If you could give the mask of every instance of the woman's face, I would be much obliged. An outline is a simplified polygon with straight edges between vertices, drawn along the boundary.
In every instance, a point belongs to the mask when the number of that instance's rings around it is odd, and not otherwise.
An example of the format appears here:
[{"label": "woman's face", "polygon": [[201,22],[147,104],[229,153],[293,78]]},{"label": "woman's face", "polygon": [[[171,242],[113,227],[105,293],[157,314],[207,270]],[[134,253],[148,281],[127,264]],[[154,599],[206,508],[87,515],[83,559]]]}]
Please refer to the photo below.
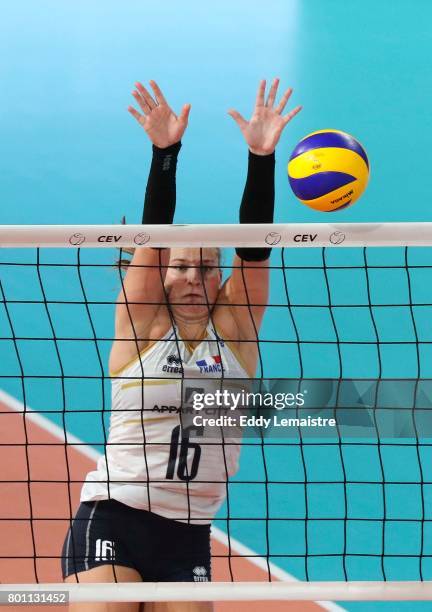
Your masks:
[{"label": "woman's face", "polygon": [[187,248],[179,247],[171,249],[169,265],[165,279],[165,284],[169,297],[169,301],[175,311],[187,318],[200,318],[207,314],[209,310],[215,303],[219,292],[222,276],[219,267],[219,261],[218,250],[214,248]]}]

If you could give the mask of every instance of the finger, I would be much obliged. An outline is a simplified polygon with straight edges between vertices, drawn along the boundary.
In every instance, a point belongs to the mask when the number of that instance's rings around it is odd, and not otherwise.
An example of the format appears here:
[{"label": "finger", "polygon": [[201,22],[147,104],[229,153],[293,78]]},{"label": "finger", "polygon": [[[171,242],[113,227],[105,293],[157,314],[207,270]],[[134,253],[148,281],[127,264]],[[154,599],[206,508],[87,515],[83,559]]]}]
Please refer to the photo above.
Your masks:
[{"label": "finger", "polygon": [[150,86],[151,86],[155,95],[156,99],[160,106],[161,105],[168,105],[166,100],[161,90],[155,81],[151,80],[150,82]]},{"label": "finger", "polygon": [[261,80],[258,88],[256,100],[256,107],[260,106],[264,106],[264,96],[265,92],[266,82],[265,80]]},{"label": "finger", "polygon": [[150,108],[151,109],[155,108],[157,105],[156,101],[152,98],[151,94],[148,91],[140,82],[136,82],[135,85],[137,89],[147,104]]},{"label": "finger", "polygon": [[141,121],[143,117],[134,107],[130,106],[129,106],[127,110],[141,125]]},{"label": "finger", "polygon": [[185,104],[183,107],[179,116],[179,121],[184,124],[187,124],[191,107],[191,105],[189,104]]},{"label": "finger", "polygon": [[247,125],[248,122],[247,122],[239,112],[233,109],[229,109],[228,113],[236,122],[239,125],[240,129],[244,129]]},{"label": "finger", "polygon": [[297,106],[296,108],[291,111],[286,115],[283,117],[285,126],[289,121],[291,121],[293,117],[297,115],[302,109],[304,107],[300,106]]},{"label": "finger", "polygon": [[151,109],[144,99],[138,91],[133,91],[132,94],[136,101],[145,115],[149,114],[151,111]]},{"label": "finger", "polygon": [[294,89],[290,88],[283,94],[283,95],[279,103],[275,109],[277,113],[281,114],[283,111]]},{"label": "finger", "polygon": [[268,97],[267,101],[266,106],[272,108],[275,100],[280,79],[279,78],[275,78],[272,84]]}]

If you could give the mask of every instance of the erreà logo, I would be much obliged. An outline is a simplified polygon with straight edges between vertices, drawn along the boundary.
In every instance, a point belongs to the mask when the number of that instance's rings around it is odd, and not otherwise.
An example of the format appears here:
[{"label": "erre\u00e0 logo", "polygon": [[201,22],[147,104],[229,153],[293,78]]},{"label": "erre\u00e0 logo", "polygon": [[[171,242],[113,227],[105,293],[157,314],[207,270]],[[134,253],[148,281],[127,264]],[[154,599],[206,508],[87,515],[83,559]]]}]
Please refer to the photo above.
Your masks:
[{"label": "erre\u00e0 logo", "polygon": [[166,358],[167,362],[167,364],[162,365],[162,370],[168,372],[177,373],[181,373],[183,372],[182,365],[182,361],[180,357],[176,355],[172,354],[171,354]]},{"label": "erre\u00e0 logo", "polygon": [[167,357],[167,362],[169,365],[173,365],[173,364],[177,365],[181,365],[181,358],[175,355],[172,354]]},{"label": "erre\u00e0 logo", "polygon": [[205,567],[203,566],[195,566],[192,571],[194,575],[193,577],[195,582],[206,581],[208,581],[207,571]]}]

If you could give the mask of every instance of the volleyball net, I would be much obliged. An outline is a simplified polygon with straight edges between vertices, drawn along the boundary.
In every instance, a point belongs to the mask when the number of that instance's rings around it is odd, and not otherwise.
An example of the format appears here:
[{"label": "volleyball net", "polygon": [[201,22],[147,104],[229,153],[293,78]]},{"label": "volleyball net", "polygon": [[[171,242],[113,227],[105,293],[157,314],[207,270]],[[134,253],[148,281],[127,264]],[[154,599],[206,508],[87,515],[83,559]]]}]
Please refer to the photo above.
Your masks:
[{"label": "volleyball net", "polygon": [[[323,224],[120,226],[0,226],[0,447],[2,471],[0,482],[0,593],[16,585],[22,591],[48,588],[69,592],[73,601],[132,601],[246,599],[431,599],[432,559],[432,423],[432,223],[387,223],[379,224]],[[186,500],[200,482],[197,447],[221,446],[226,500],[213,521],[212,583],[206,582],[198,570],[196,583],[112,584],[100,589],[87,584],[62,584],[60,567],[63,540],[73,520],[85,476],[106,453],[110,429],[111,381],[120,376],[108,371],[108,357],[113,342],[115,307],[124,276],[121,262],[133,247],[222,247],[221,267],[224,280],[232,273],[233,247],[273,247],[270,263],[270,296],[260,333],[250,341],[258,346],[258,364],[254,379],[234,383],[243,392],[241,412],[247,426],[220,421],[204,435],[195,415],[223,418],[235,412],[224,400],[217,411],[190,401],[221,390],[219,378],[223,378],[223,358],[219,352],[196,362],[197,373],[210,372],[213,388],[198,375],[188,382],[177,354],[166,365],[182,384],[182,416],[168,478],[182,485]],[[229,478],[225,454],[233,443],[241,446],[239,471]],[[245,405],[244,394],[249,391],[261,396],[257,405]],[[146,369],[128,384],[146,387]],[[98,552],[114,562],[108,546]],[[190,512],[174,518],[187,522],[192,518]],[[143,461],[147,445],[143,419]],[[193,424],[199,442],[190,443]],[[275,406],[283,396],[291,402]],[[220,334],[216,341],[230,342]],[[232,391],[232,379],[224,388]]]}]

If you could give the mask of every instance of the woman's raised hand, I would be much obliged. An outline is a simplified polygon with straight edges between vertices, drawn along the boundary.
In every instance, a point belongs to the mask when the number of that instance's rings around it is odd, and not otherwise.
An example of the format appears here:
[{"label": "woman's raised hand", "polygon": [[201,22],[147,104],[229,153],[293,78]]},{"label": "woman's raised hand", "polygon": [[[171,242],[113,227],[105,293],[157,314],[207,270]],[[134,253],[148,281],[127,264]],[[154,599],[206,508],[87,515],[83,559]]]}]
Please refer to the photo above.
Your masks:
[{"label": "woman's raised hand", "polygon": [[133,107],[129,105],[128,110],[138,123],[143,127],[153,144],[160,148],[165,148],[181,140],[187,125],[191,104],[185,104],[178,116],[172,111],[159,87],[155,81],[151,80],[150,85],[153,91],[153,97],[149,92],[140,82],[135,83],[136,88],[132,93],[142,112],[142,114]]},{"label": "woman's raised hand", "polygon": [[266,102],[265,98],[266,81],[262,80],[259,85],[255,107],[250,121],[245,120],[239,112],[233,109],[229,110],[228,113],[236,122],[239,126],[248,145],[251,152],[260,155],[267,155],[273,152],[278,142],[284,128],[288,123],[302,108],[300,105],[285,115],[281,115],[292,93],[292,88],[288,89],[283,95],[278,105],[274,106],[279,83],[279,79],[275,78],[271,87]]}]

